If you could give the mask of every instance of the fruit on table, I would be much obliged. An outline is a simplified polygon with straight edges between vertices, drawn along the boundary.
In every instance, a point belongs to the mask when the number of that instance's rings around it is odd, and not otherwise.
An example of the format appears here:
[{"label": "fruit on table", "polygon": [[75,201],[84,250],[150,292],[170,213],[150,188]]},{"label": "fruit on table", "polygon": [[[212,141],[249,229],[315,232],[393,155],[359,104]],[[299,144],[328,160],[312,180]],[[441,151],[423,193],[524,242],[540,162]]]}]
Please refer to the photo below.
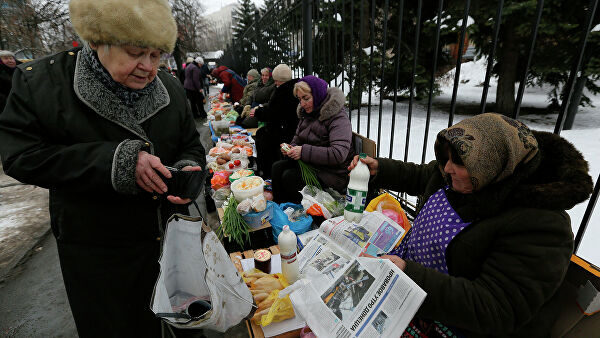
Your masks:
[{"label": "fruit on table", "polygon": [[235,168],[234,167],[234,164],[233,163],[229,163],[228,167],[231,169]]},{"label": "fruit on table", "polygon": [[241,163],[241,161],[239,160],[235,160],[234,163],[235,166],[239,166]]}]

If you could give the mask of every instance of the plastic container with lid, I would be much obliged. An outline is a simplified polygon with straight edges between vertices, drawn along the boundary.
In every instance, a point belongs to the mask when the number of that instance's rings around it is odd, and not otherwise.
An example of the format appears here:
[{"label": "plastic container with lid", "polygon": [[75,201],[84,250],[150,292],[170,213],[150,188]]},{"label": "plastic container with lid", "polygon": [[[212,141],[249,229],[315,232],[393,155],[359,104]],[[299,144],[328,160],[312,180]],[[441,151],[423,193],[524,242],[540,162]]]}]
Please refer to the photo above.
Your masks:
[{"label": "plastic container with lid", "polygon": [[247,169],[241,169],[234,172],[229,177],[229,181],[232,183],[244,177],[249,177],[254,176],[254,174],[253,170]]},{"label": "plastic container with lid", "polygon": [[264,181],[261,177],[257,176],[252,176],[250,177],[246,177],[239,179],[232,183],[231,188],[232,193],[233,192],[234,196],[238,202],[240,202],[247,198],[262,194],[263,194],[264,190]]}]

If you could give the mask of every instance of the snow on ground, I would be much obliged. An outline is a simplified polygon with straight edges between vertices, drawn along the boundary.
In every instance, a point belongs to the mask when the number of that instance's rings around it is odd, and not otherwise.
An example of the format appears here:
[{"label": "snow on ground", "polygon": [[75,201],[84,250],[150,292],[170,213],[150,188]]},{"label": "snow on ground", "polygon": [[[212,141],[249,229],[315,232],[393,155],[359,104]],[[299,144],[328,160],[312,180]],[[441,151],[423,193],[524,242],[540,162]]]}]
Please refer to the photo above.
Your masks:
[{"label": "snow on ground", "polygon": [[[369,107],[360,107],[360,127],[357,108],[351,112],[353,130],[377,142],[382,157],[389,157],[392,137],[393,139],[391,158],[404,160],[407,134],[410,133],[407,159],[411,162],[421,163],[426,126],[427,100],[413,103],[410,132],[407,127],[408,119],[409,101],[397,102],[394,128],[391,123],[394,119],[393,102],[385,100],[382,106],[378,107],[379,99],[373,95],[369,130],[367,130]],[[590,173],[595,183],[600,172],[600,96],[593,96],[588,93],[595,107],[580,108],[572,130],[561,131],[561,136],[573,143],[582,153],[590,166]],[[478,107],[483,89],[480,85],[485,80],[486,60],[478,60],[462,64],[459,88],[457,94],[457,107],[453,123],[454,124],[472,115],[461,114],[459,107],[467,105]],[[427,143],[425,163],[434,159],[433,146],[437,133],[448,126],[450,106],[452,96],[454,69],[440,82],[442,94],[433,100]],[[600,266],[600,250],[594,245],[593,238],[600,238],[600,206],[597,206],[589,222],[586,233],[577,253],[581,257]],[[553,132],[559,114],[528,114],[520,116],[520,120],[532,129]],[[525,89],[522,107],[545,108],[548,104],[547,92],[549,88],[529,87]],[[571,218],[573,231],[576,235],[588,203],[584,202],[568,211]],[[487,102],[494,102],[497,83],[497,78],[491,78]],[[377,131],[381,120],[381,132]]]}]

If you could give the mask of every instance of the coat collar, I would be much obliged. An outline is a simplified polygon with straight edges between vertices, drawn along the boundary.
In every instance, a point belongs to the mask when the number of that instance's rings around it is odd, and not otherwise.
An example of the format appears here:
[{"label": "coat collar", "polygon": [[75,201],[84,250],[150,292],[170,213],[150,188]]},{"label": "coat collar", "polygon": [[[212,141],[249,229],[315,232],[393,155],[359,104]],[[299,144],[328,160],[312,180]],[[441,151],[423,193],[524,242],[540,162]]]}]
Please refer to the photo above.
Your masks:
[{"label": "coat collar", "polygon": [[[327,95],[320,108],[316,108],[319,114],[318,121],[324,121],[331,118],[340,112],[344,108],[345,102],[345,97],[341,89],[334,87],[330,87],[327,92]],[[303,118],[303,110],[300,104],[298,104],[297,109],[297,114],[299,118]]]},{"label": "coat collar", "polygon": [[136,101],[132,107],[128,107],[113,93],[101,83],[101,81],[94,76],[89,64],[85,60],[79,52],[78,54],[75,68],[74,81],[74,90],[79,99],[81,100],[95,112],[104,118],[130,131],[146,141],[149,141],[141,125],[145,121],[153,116],[159,111],[170,103],[170,98],[167,90],[157,74],[155,80],[157,82],[152,92]]}]

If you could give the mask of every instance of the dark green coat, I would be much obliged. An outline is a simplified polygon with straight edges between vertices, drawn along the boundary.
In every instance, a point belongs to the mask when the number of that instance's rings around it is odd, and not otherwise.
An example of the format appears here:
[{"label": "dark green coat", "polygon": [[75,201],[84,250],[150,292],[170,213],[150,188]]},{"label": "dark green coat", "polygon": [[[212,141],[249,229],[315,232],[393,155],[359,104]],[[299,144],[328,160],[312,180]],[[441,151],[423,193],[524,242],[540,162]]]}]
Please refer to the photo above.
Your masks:
[{"label": "dark green coat", "polygon": [[276,88],[274,81],[270,78],[266,85],[259,80],[259,82],[254,92],[253,98],[251,103],[256,105],[260,104],[264,104],[268,103],[272,95]]},{"label": "dark green coat", "polygon": [[[470,336],[547,336],[557,312],[550,301],[565,276],[573,248],[573,236],[569,217],[565,210],[587,199],[593,187],[587,164],[580,153],[568,142],[553,134],[534,132],[540,146],[540,154],[526,165],[519,167],[511,177],[491,185],[473,194],[465,195],[454,192],[448,193],[448,200],[463,220],[473,222],[451,241],[446,251],[446,258],[449,276],[411,261],[407,261],[405,273],[427,292],[427,297],[416,316],[439,321],[456,328]],[[379,159],[379,170],[371,185],[422,197],[418,206],[418,211],[431,195],[446,184],[435,160],[424,166],[386,159]]]},{"label": "dark green coat", "polygon": [[150,336],[157,332],[143,332],[157,327],[157,322],[149,309],[149,302],[158,271],[160,223],[174,211],[173,205],[139,189],[135,182],[135,166],[139,150],[144,149],[160,158],[163,164],[178,166],[194,164],[204,165],[204,153],[181,83],[167,73],[159,71],[160,94],[142,102],[129,113],[115,96],[108,95],[104,86],[96,84],[77,86],[75,79],[89,79],[91,75],[76,61],[81,51],[78,49],[49,56],[18,67],[14,74],[13,92],[0,119],[0,152],[5,172],[20,181],[50,189],[50,213],[52,230],[57,239],[63,277],[80,336]]}]

